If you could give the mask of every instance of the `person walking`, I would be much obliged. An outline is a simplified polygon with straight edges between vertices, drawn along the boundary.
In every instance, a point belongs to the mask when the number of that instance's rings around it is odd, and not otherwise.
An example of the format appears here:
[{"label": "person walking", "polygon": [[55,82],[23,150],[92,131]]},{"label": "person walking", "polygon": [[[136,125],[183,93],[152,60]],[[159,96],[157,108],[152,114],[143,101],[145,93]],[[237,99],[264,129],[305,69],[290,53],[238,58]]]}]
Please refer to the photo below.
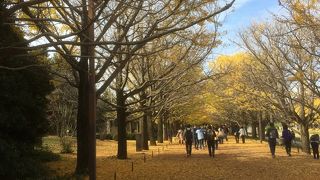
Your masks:
[{"label": "person walking", "polygon": [[197,126],[194,126],[193,129],[193,135],[194,145],[195,149],[198,149],[199,142],[198,141],[196,130],[198,129]]},{"label": "person walking", "polygon": [[293,137],[291,133],[288,129],[288,126],[287,125],[283,125],[283,129],[282,133],[283,143],[285,144],[285,148],[288,156],[291,156],[291,149],[292,137]]},{"label": "person walking", "polygon": [[217,128],[213,128],[214,133],[215,131],[216,137],[214,138],[215,142],[215,149],[218,150],[218,146],[219,142],[218,134],[219,132]]},{"label": "person walking", "polygon": [[210,157],[214,157],[215,153],[215,140],[214,140],[216,136],[215,132],[211,126],[209,126],[206,132],[206,137],[208,149],[209,155]]},{"label": "person walking", "polygon": [[206,147],[207,139],[206,140],[207,136],[206,133],[207,131],[206,126],[202,126],[201,129],[204,137],[203,142],[203,147]]},{"label": "person walking", "polygon": [[314,159],[319,159],[319,135],[317,134],[315,134],[310,137],[310,142],[313,152]]},{"label": "person walking", "polygon": [[222,144],[223,144],[223,140],[225,136],[224,130],[221,126],[218,130],[219,131],[218,134],[219,143]]},{"label": "person walking", "polygon": [[274,127],[274,123],[270,122],[270,125],[268,129],[267,128],[266,136],[268,139],[269,146],[271,154],[272,154],[272,158],[275,158],[275,153],[276,143],[276,139],[279,137],[277,129]]},{"label": "person walking", "polygon": [[234,135],[236,143],[239,143],[239,139],[240,135],[239,130],[239,126],[238,125],[234,125],[232,128],[232,132]]},{"label": "person walking", "polygon": [[234,134],[236,142],[237,143],[239,143],[240,135],[239,130],[237,130]]},{"label": "person walking", "polygon": [[187,157],[191,156],[192,148],[193,133],[191,129],[190,125],[187,125],[185,130],[184,133],[184,138],[186,146],[186,149]]},{"label": "person walking", "polygon": [[179,140],[179,144],[184,144],[184,143],[183,140],[184,142],[183,137],[183,130],[181,129],[179,129],[177,135],[176,136]]},{"label": "person walking", "polygon": [[224,137],[226,141],[228,141],[228,137],[229,131],[228,126],[225,124],[223,127],[225,135],[225,137]]},{"label": "person walking", "polygon": [[203,142],[204,136],[203,132],[201,128],[197,129],[196,132],[198,141],[199,145],[198,143],[198,148],[203,149]]},{"label": "person walking", "polygon": [[239,132],[239,134],[242,139],[242,143],[245,143],[245,139],[247,134],[246,130],[241,126]]}]

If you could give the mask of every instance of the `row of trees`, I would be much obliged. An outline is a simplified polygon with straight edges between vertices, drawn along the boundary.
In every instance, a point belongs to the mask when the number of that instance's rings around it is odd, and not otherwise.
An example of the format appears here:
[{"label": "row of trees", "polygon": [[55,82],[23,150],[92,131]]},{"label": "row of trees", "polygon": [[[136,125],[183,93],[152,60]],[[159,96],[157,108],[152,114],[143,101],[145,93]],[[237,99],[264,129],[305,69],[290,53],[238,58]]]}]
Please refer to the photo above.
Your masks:
[{"label": "row of trees", "polygon": [[217,72],[227,72],[227,74],[218,81],[208,84],[208,96],[211,102],[206,105],[213,118],[222,121],[236,121],[241,124],[252,124],[254,136],[256,135],[255,128],[259,119],[262,125],[262,134],[264,134],[264,127],[267,121],[279,121],[283,123],[298,125],[301,137],[303,151],[310,154],[309,141],[309,129],[310,125],[319,120],[319,57],[319,5],[317,1],[284,1],[281,3],[286,12],[283,16],[274,16],[273,20],[269,22],[254,24],[246,30],[239,34],[240,41],[238,43],[246,52],[228,56],[221,56],[212,64],[212,68]]},{"label": "row of trees", "polygon": [[[93,180],[95,176],[95,127],[97,98],[106,104],[109,111],[115,110],[118,124],[119,146],[118,157],[122,159],[127,158],[126,150],[125,129],[128,119],[143,118],[143,130],[144,148],[148,149],[148,138],[152,139],[150,128],[156,116],[160,116],[158,124],[161,127],[166,118],[174,109],[179,101],[183,102],[191,92],[189,87],[209,78],[201,72],[201,64],[213,48],[218,44],[217,37],[217,31],[209,32],[205,27],[207,21],[217,25],[216,16],[230,8],[235,0],[231,0],[225,4],[217,0],[207,1],[133,1],[47,0],[11,1],[2,0],[1,4],[3,16],[6,24],[19,27],[24,31],[26,40],[13,42],[8,47],[1,47],[2,50],[10,49],[22,49],[35,55],[48,54],[55,57],[50,61],[53,67],[63,67],[67,71],[59,71],[53,68],[54,73],[59,76],[58,81],[63,80],[70,85],[66,86],[56,81],[56,87],[60,86],[63,93],[73,95],[68,86],[72,86],[77,89],[77,102],[58,103],[64,100],[58,90],[52,96],[52,106],[57,108],[49,112],[53,120],[57,116],[65,116],[65,119],[75,116],[73,107],[77,106],[76,124],[77,136],[77,160],[76,173],[85,174],[89,171]],[[21,47],[22,43],[31,45],[26,47]],[[163,128],[157,128],[160,134]],[[158,136],[160,143],[162,136]]]}]

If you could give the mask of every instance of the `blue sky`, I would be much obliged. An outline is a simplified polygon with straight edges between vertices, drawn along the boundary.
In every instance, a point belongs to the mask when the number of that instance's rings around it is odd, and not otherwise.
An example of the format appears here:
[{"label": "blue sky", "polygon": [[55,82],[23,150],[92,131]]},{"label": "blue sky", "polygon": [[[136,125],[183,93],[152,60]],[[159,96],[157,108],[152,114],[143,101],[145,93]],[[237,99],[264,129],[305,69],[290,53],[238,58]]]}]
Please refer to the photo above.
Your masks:
[{"label": "blue sky", "polygon": [[280,12],[281,8],[279,5],[278,0],[236,0],[235,4],[234,4],[233,8],[226,13],[226,17],[223,17],[222,26],[219,32],[227,32],[220,38],[224,43],[213,51],[213,57],[224,54],[225,55],[232,54],[241,50],[238,46],[232,43],[232,41],[237,40],[237,33],[242,30],[249,26],[253,22],[261,22],[266,21],[271,18],[270,12],[277,14]]}]

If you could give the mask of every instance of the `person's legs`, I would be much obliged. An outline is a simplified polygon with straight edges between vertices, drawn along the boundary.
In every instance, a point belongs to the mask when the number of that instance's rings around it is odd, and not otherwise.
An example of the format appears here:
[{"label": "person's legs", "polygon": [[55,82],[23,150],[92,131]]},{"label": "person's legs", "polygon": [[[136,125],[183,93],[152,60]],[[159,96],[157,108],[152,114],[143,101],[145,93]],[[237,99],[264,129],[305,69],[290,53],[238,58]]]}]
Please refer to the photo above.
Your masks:
[{"label": "person's legs", "polygon": [[239,143],[239,135],[237,135],[235,136],[236,140],[236,143]]},{"label": "person's legs", "polygon": [[211,148],[210,146],[211,150],[211,154],[213,158],[214,157],[214,153],[215,149],[214,145],[214,141],[211,141]]},{"label": "person's legs", "polygon": [[186,151],[187,157],[189,155],[189,151],[188,147],[189,149],[187,142],[185,146],[186,146]]},{"label": "person's legs", "polygon": [[219,143],[217,138],[215,141],[215,145],[216,149],[218,149],[218,145]]},{"label": "person's legs", "polygon": [[212,156],[212,143],[209,141],[207,141],[208,150],[209,154],[209,156]]},{"label": "person's legs", "polygon": [[191,155],[192,143],[192,142],[187,141],[185,142],[186,148],[187,156],[190,156]]},{"label": "person's legs", "polygon": [[200,141],[197,137],[197,142],[196,149],[199,149]]},{"label": "person's legs", "polygon": [[202,138],[200,141],[200,148],[203,149],[204,147],[204,140]]},{"label": "person's legs", "polygon": [[311,144],[313,152],[314,159],[319,159],[319,144],[315,142],[311,142]]},{"label": "person's legs", "polygon": [[271,145],[272,143],[272,148],[271,152],[274,158],[275,154],[276,142],[275,140],[273,141],[272,141]]},{"label": "person's legs", "polygon": [[272,155],[273,159],[275,155],[275,142],[273,140],[269,140],[268,142],[269,144],[270,151]]},{"label": "person's legs", "polygon": [[319,159],[319,143],[316,143],[316,155],[317,157],[315,158]]},{"label": "person's legs", "polygon": [[292,144],[291,146],[292,141],[290,141],[289,140],[288,145],[289,156],[291,156],[291,148]]},{"label": "person's legs", "polygon": [[284,139],[285,149],[287,154],[289,154],[288,142],[285,140]]}]

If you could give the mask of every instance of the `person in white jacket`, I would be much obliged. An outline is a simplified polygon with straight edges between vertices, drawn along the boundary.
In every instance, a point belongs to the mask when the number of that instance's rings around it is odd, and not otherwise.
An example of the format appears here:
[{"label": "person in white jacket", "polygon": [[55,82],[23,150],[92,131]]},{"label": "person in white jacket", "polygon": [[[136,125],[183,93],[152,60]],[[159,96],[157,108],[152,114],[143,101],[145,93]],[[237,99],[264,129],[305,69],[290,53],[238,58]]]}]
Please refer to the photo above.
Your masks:
[{"label": "person in white jacket", "polygon": [[241,126],[240,130],[239,131],[240,137],[242,138],[242,142],[245,143],[245,138],[247,135],[247,133],[245,129]]}]

